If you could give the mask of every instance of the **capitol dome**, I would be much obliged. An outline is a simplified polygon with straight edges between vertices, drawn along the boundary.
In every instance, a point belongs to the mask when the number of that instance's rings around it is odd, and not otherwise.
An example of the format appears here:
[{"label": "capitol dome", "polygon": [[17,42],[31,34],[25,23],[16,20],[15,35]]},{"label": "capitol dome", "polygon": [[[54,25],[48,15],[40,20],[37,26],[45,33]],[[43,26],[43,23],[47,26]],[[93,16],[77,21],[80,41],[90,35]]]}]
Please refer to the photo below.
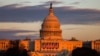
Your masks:
[{"label": "capitol dome", "polygon": [[61,38],[61,34],[60,25],[58,18],[54,15],[54,12],[52,7],[52,3],[50,4],[49,13],[45,18],[42,24],[42,27],[40,31],[40,37],[42,37],[44,39],[49,39],[47,38],[51,39],[55,39],[59,38],[60,39]]}]

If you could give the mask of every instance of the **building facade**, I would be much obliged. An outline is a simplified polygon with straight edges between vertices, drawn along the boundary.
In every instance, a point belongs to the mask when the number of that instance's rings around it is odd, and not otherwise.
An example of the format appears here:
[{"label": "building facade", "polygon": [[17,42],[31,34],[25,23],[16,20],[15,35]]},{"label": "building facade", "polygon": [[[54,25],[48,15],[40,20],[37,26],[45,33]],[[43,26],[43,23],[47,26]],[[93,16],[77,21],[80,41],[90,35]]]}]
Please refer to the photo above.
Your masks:
[{"label": "building facade", "polygon": [[18,43],[19,47],[19,48],[23,48],[27,50],[29,50],[29,44],[30,40],[19,40],[19,45]]},{"label": "building facade", "polygon": [[91,44],[92,49],[93,49],[100,53],[100,40],[96,41],[91,41],[91,43],[92,45]]},{"label": "building facade", "polygon": [[7,50],[9,48],[10,40],[6,40],[2,39],[4,40],[0,40],[0,50]]}]

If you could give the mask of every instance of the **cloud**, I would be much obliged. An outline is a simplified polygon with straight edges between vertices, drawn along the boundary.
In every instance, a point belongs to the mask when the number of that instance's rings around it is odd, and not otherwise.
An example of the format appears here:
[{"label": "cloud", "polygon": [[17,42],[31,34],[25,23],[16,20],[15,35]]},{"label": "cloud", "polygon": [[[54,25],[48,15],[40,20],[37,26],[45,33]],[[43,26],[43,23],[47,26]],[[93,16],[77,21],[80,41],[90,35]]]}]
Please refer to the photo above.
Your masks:
[{"label": "cloud", "polygon": [[0,7],[1,11],[3,9],[12,9],[16,8],[20,6],[22,6],[22,4],[9,4],[11,5],[2,6]]},{"label": "cloud", "polygon": [[71,4],[76,5],[82,3],[78,1],[75,2],[69,4]]},{"label": "cloud", "polygon": [[81,28],[68,28],[63,30],[78,30],[76,29],[80,30],[84,30]]},{"label": "cloud", "polygon": [[20,2],[23,3],[33,3],[29,1],[23,1],[25,2]]},{"label": "cloud", "polygon": [[49,4],[51,3],[56,4],[62,4],[64,2],[60,1],[48,1],[43,4]]},{"label": "cloud", "polygon": [[[20,39],[26,39],[24,38],[28,37],[32,39],[38,39],[39,35],[39,34],[36,33],[39,31],[35,31],[25,30],[13,30],[5,29],[7,30],[3,29],[5,30],[1,29],[0,32],[0,39],[13,39],[11,40]],[[22,34],[22,35],[15,35],[19,33]],[[24,34],[23,36],[23,33],[28,33],[26,34]],[[27,34],[29,33],[31,33],[31,34]]]},{"label": "cloud", "polygon": [[19,33],[18,32],[24,33],[22,32],[36,32],[38,31],[26,30],[18,30],[6,29],[0,29],[0,32],[8,33],[8,31],[12,33],[17,33],[15,32]]},{"label": "cloud", "polygon": [[41,8],[45,7],[50,6],[50,3],[53,3],[53,5],[58,5],[64,3],[60,1],[48,1],[46,2],[40,2],[40,4],[38,5],[33,6],[36,7],[43,7]]},{"label": "cloud", "polygon": [[[21,5],[22,4],[14,4],[1,7],[0,8],[0,22],[30,22],[39,21],[43,21],[43,19],[47,16],[48,12],[48,8],[44,7],[47,6],[48,6],[50,1],[48,2],[46,2],[40,5],[30,6],[26,6],[18,8],[14,8]],[[100,20],[100,10],[92,9],[84,9],[86,8],[83,9],[77,8],[70,6],[65,6],[61,7],[54,7],[54,10],[56,15],[59,19],[59,21],[63,24],[93,24],[98,22],[99,24]],[[60,2],[54,2],[57,3],[62,3]]]}]

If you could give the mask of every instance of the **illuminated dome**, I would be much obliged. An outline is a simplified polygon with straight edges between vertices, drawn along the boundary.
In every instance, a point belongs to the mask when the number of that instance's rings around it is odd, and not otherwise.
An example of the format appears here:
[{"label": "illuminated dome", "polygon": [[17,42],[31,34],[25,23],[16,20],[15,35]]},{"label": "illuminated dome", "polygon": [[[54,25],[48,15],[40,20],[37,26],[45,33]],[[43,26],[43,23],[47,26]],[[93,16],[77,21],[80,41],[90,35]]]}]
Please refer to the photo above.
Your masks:
[{"label": "illuminated dome", "polygon": [[48,16],[44,19],[44,23],[51,22],[55,22],[59,24],[58,18],[54,15],[53,9],[52,6],[52,2],[50,5],[49,12]]},{"label": "illuminated dome", "polygon": [[43,22],[42,27],[40,31],[40,37],[44,39],[61,39],[61,35],[60,24],[58,19],[54,14],[52,6],[52,3],[50,4],[49,13],[45,18]]}]

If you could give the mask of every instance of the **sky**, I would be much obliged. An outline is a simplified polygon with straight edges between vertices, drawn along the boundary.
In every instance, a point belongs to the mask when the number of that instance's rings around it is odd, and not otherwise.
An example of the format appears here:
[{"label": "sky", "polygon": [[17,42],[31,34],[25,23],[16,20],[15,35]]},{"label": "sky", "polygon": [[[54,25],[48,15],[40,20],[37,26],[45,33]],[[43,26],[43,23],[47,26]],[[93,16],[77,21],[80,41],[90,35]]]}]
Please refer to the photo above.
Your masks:
[{"label": "sky", "polygon": [[53,4],[53,7],[55,14],[58,18],[60,22],[62,31],[62,38],[65,39],[72,39],[70,38],[74,37],[79,40],[85,41],[94,40],[100,39],[100,5],[99,7],[100,3],[99,4],[100,0],[0,0],[0,39],[14,39],[12,40],[19,39],[25,39],[26,37],[30,37],[32,39],[37,39],[41,38],[39,36],[39,30],[41,29],[41,25],[43,21],[43,20],[48,14],[49,5],[52,1]]}]

